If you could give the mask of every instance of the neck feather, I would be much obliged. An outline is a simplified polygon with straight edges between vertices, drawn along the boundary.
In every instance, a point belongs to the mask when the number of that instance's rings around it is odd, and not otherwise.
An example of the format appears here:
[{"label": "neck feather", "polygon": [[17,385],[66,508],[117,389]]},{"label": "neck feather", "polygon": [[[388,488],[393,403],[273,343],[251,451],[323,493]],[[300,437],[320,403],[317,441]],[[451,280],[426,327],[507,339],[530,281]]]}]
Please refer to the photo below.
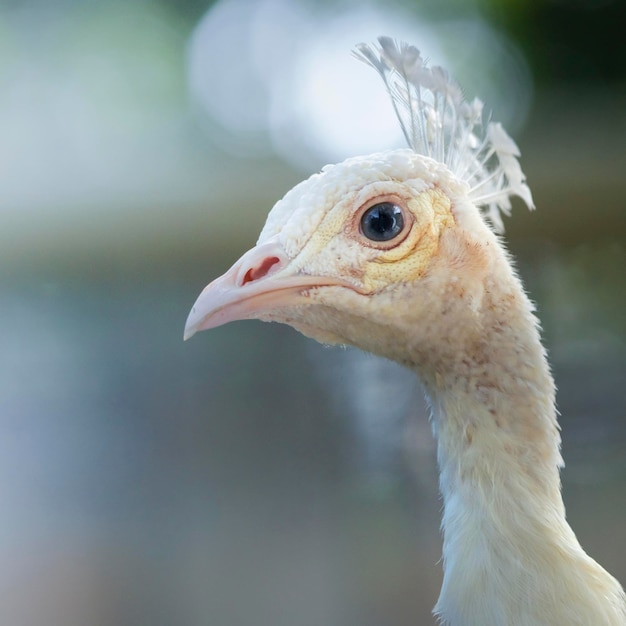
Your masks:
[{"label": "neck feather", "polygon": [[426,386],[431,401],[440,470],[440,485],[444,503],[443,528],[444,583],[436,610],[443,624],[458,626],[518,625],[626,625],[624,594],[618,582],[584,553],[567,522],[560,491],[560,440],[554,404],[554,386],[530,304],[512,271],[504,293],[495,283],[486,285],[480,306],[481,332],[469,338],[452,337],[450,353],[432,351],[426,364],[423,351],[415,361],[423,363],[417,370]]}]

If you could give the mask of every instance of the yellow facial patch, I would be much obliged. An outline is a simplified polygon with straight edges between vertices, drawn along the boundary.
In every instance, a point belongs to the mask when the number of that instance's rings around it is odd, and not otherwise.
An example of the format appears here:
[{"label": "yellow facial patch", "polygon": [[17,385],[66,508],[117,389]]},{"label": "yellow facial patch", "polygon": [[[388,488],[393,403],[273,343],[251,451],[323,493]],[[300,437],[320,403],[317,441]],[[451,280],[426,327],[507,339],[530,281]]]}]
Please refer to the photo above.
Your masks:
[{"label": "yellow facial patch", "polygon": [[373,292],[389,284],[417,281],[423,274],[431,258],[437,254],[441,232],[455,223],[449,198],[438,188],[431,188],[409,199],[406,204],[406,208],[412,215],[414,222],[408,235],[398,246],[387,250],[376,250],[376,255],[366,264],[362,278],[363,285],[367,291]]}]

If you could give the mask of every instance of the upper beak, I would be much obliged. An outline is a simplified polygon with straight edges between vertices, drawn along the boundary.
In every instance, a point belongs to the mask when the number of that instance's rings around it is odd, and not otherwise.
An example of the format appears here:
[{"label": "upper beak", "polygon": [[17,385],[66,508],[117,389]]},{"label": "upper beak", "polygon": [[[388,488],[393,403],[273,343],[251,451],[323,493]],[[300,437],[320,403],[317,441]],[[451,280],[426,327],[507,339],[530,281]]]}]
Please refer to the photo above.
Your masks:
[{"label": "upper beak", "polygon": [[209,284],[200,294],[190,312],[184,329],[184,340],[188,339],[198,331],[213,328],[235,320],[258,318],[264,314],[283,307],[306,303],[308,298],[303,293],[313,287],[336,285],[350,286],[345,282],[331,277],[312,276],[296,271],[289,271],[290,260],[281,245],[274,239],[250,249],[224,274]]}]

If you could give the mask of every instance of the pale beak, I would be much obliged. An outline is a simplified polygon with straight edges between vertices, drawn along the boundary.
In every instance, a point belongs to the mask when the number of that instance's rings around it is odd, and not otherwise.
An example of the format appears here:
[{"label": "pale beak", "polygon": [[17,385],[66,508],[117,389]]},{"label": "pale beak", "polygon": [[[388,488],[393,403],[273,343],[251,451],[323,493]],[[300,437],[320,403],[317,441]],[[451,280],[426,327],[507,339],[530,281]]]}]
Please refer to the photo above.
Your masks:
[{"label": "pale beak", "polygon": [[217,327],[232,321],[257,318],[277,309],[307,303],[306,292],[315,287],[338,285],[353,287],[346,282],[332,277],[311,276],[300,272],[289,271],[290,260],[283,248],[275,239],[250,249],[224,274],[209,284],[200,294],[190,312],[185,326],[184,335],[185,340],[199,331]]}]

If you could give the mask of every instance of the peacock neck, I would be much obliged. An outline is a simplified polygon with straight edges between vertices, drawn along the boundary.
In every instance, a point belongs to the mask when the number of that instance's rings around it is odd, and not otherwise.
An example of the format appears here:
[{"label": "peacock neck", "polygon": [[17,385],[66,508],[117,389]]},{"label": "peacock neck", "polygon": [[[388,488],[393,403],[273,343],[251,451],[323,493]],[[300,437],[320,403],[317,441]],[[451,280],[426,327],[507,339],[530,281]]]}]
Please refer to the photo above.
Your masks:
[{"label": "peacock neck", "polygon": [[431,352],[428,367],[417,368],[431,399],[434,432],[437,439],[440,486],[444,504],[442,527],[444,538],[443,550],[444,580],[436,611],[443,623],[453,626],[514,626],[606,624],[623,626],[626,622],[623,595],[619,584],[584,552],[566,521],[560,490],[560,440],[554,404],[554,387],[531,307],[520,286],[496,303],[485,301],[480,332],[466,340],[457,339],[456,350]]}]

